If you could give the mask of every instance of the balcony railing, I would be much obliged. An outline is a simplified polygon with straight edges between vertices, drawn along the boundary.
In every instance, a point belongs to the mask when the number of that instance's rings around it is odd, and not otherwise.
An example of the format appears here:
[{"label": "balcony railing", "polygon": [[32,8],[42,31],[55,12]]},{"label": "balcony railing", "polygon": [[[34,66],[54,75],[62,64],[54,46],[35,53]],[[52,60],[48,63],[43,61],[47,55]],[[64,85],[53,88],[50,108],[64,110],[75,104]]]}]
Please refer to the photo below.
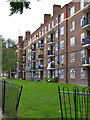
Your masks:
[{"label": "balcony railing", "polygon": [[44,44],[40,43],[39,43],[38,47],[39,49],[43,49],[44,48]]},{"label": "balcony railing", "polygon": [[82,27],[83,27],[90,24],[90,19],[86,18],[88,19],[83,19],[82,23]]},{"label": "balcony railing", "polygon": [[43,54],[41,54],[39,55],[38,56],[39,59],[43,59]]},{"label": "balcony railing", "polygon": [[35,58],[31,58],[32,62],[33,61],[37,60]]},{"label": "balcony railing", "polygon": [[90,46],[90,36],[86,37],[88,38],[82,39],[82,46],[87,46],[85,47]]},{"label": "balcony railing", "polygon": [[90,66],[90,57],[85,57],[87,58],[83,58],[82,61],[82,65],[85,66]]},{"label": "balcony railing", "polygon": [[27,62],[22,62],[23,65],[27,64],[25,63]]},{"label": "balcony railing", "polygon": [[38,68],[38,70],[43,70],[43,65],[39,65]]},{"label": "balcony railing", "polygon": [[36,52],[36,49],[34,48],[30,49],[33,51],[31,52]]},{"label": "balcony railing", "polygon": [[48,44],[52,44],[56,42],[55,41],[54,38],[50,38],[52,39],[48,39]]},{"label": "balcony railing", "polygon": [[31,67],[31,71],[35,71],[35,67]]},{"label": "balcony railing", "polygon": [[48,56],[54,56],[55,55],[54,51],[52,51],[48,50]]},{"label": "balcony railing", "polygon": [[54,63],[53,61],[49,63],[47,68],[48,70],[52,70],[55,69],[54,66],[55,68]]},{"label": "balcony railing", "polygon": [[26,56],[26,53],[23,53],[23,56]]},{"label": "balcony railing", "polygon": [[11,73],[16,73],[16,70],[11,70]]}]

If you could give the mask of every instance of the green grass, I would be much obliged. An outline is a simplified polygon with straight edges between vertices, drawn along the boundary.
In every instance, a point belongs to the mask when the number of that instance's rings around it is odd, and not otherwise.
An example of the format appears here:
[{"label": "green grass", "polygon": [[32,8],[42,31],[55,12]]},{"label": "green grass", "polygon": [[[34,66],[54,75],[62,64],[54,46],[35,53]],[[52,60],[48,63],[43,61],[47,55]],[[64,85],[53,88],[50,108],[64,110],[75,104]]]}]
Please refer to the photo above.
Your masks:
[{"label": "green grass", "polygon": [[[21,118],[60,118],[60,107],[59,103],[58,88],[58,84],[60,87],[62,91],[63,86],[69,86],[67,87],[71,90],[69,91],[73,91],[73,87],[79,87],[79,89],[80,89],[84,88],[82,86],[78,86],[70,84],[53,83],[36,82],[27,81],[23,80],[12,80],[13,83],[17,83],[23,86],[22,94],[21,97],[18,110],[18,117]],[[9,81],[8,78],[7,81]]]}]

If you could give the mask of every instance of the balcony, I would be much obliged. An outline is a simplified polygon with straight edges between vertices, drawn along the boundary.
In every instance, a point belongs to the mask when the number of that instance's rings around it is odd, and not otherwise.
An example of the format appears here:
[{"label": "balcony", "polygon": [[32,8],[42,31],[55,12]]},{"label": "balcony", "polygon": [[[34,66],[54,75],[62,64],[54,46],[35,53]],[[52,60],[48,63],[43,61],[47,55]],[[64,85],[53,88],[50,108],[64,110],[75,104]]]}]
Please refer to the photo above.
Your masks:
[{"label": "balcony", "polygon": [[38,68],[39,71],[43,71],[43,65],[39,65]]},{"label": "balcony", "polygon": [[48,57],[54,57],[55,55],[54,51],[52,51],[48,50]]},{"label": "balcony", "polygon": [[88,6],[85,8],[84,8],[82,12],[88,14],[86,13],[90,13],[90,0],[88,2]]},{"label": "balcony", "polygon": [[83,19],[82,24],[82,28],[88,31],[90,31],[90,19],[88,17],[87,19]]},{"label": "balcony", "polygon": [[11,73],[16,73],[18,71],[14,70],[11,70]]},{"label": "balcony", "polygon": [[36,49],[35,48],[31,48],[32,53],[33,52],[36,52]]},{"label": "balcony", "polygon": [[39,42],[38,48],[42,50],[43,48],[44,50],[44,44],[40,43]]},{"label": "balcony", "polygon": [[49,63],[47,69],[50,70],[54,70],[55,69],[54,66],[54,61],[53,61]]},{"label": "balcony", "polygon": [[31,62],[36,62],[36,59],[35,58],[31,58]]},{"label": "balcony", "polygon": [[35,71],[35,67],[31,67],[31,71]]},{"label": "balcony", "polygon": [[52,38],[50,39],[48,39],[48,45],[54,45],[55,44],[55,40]]},{"label": "balcony", "polygon": [[87,58],[83,58],[82,61],[82,66],[85,67],[89,67],[90,65],[90,57],[85,57]]},{"label": "balcony", "polygon": [[43,60],[44,56],[43,58],[43,54],[39,54],[41,55],[38,55],[38,59],[41,60]]},{"label": "balcony", "polygon": [[89,48],[90,50],[90,36],[88,36],[88,37],[82,40],[82,47],[87,48]]},{"label": "balcony", "polygon": [[24,61],[23,60],[22,65],[26,65],[26,62]]}]

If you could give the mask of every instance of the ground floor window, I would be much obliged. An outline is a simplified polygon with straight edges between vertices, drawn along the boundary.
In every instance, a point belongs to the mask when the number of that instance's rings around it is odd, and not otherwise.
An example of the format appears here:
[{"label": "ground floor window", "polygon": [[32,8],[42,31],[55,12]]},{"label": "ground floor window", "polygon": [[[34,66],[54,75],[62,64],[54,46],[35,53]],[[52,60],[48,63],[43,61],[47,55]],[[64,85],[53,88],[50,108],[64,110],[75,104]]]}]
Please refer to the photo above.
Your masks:
[{"label": "ground floor window", "polygon": [[46,71],[44,71],[44,77],[46,77]]},{"label": "ground floor window", "polygon": [[50,71],[48,71],[48,78],[50,78]]},{"label": "ground floor window", "polygon": [[82,67],[81,70],[81,79],[85,79],[85,71]]},{"label": "ground floor window", "polygon": [[58,70],[55,70],[55,77],[58,77]]},{"label": "ground floor window", "polygon": [[52,71],[52,76],[54,79],[54,71]]},{"label": "ground floor window", "polygon": [[75,69],[70,69],[70,78],[75,78]]},{"label": "ground floor window", "polygon": [[61,70],[60,71],[60,78],[64,78],[64,69],[63,69]]}]

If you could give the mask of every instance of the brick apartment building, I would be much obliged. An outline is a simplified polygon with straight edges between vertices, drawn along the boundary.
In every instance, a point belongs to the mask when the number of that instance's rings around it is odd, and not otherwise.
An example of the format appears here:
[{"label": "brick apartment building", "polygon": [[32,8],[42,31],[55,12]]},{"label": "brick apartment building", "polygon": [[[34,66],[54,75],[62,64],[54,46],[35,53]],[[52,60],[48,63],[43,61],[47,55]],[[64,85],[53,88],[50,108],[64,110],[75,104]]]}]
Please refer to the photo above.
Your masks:
[{"label": "brick apartment building", "polygon": [[17,51],[19,58],[20,56],[20,60],[17,64],[17,73],[18,79],[24,79],[29,80],[32,78],[39,79],[37,80],[42,79],[45,77],[50,78],[57,77],[59,78],[59,82],[67,83],[80,84],[85,84],[90,86],[90,0],[88,1],[82,0],[78,2],[76,2],[72,1],[61,8],[61,6],[59,5],[53,5],[53,14],[52,18],[50,14],[44,14],[44,24],[41,24],[41,25],[36,31],[31,34],[30,31],[26,31],[25,35],[25,39],[23,39],[23,36],[19,36],[17,45],[18,49]]}]

